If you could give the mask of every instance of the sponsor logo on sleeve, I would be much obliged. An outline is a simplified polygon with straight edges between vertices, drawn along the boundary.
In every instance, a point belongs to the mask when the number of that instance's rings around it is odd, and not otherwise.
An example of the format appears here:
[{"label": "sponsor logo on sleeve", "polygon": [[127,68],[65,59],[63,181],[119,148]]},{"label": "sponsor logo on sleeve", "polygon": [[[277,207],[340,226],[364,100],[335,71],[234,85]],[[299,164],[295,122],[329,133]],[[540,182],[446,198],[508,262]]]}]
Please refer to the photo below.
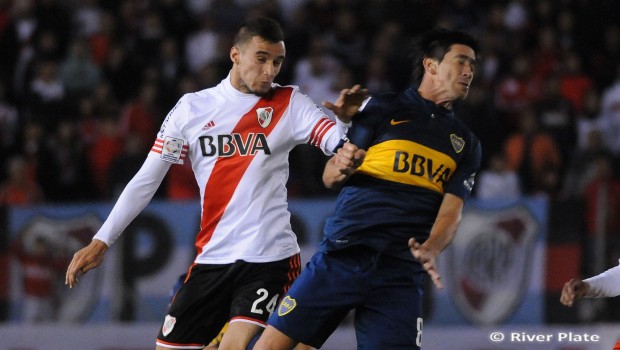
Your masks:
[{"label": "sponsor logo on sleeve", "polygon": [[164,140],[161,156],[162,159],[169,162],[178,163],[181,157],[182,150],[184,143],[183,139],[173,138],[175,137],[166,136]]},{"label": "sponsor logo on sleeve", "polygon": [[475,183],[475,177],[476,173],[473,173],[468,179],[464,180],[463,185],[464,183],[465,188],[468,189],[469,192],[471,192]]}]

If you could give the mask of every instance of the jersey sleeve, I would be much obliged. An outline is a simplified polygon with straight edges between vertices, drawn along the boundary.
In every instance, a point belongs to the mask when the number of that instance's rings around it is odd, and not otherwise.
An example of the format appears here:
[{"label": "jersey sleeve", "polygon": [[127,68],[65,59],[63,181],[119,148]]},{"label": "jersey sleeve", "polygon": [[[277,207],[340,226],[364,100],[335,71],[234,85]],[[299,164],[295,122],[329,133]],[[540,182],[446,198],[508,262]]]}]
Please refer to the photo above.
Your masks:
[{"label": "jersey sleeve", "polygon": [[325,154],[330,155],[334,152],[343,136],[345,135],[348,124],[332,120],[308,97],[294,88],[290,104],[290,111],[293,137],[297,143],[307,143],[321,149]]},{"label": "jersey sleeve", "polygon": [[455,172],[447,186],[445,192],[453,194],[465,200],[469,197],[472,191],[475,181],[476,172],[477,172],[480,166],[482,154],[481,145],[479,141],[473,134],[470,138],[470,143],[471,145],[467,154],[457,166]]},{"label": "jersey sleeve", "polygon": [[591,290],[587,297],[614,297],[620,295],[620,266],[616,266],[596,276],[583,280],[590,285]]},{"label": "jersey sleeve", "polygon": [[151,199],[163,180],[171,164],[182,164],[188,153],[188,143],[183,134],[182,126],[187,124],[189,113],[188,95],[184,95],[170,111],[163,122],[146,160],[141,168],[127,185],[119,197],[110,214],[94,238],[102,241],[109,246],[116,240],[131,222],[146,206]]},{"label": "jersey sleeve", "polygon": [[149,154],[150,157],[155,157],[166,162],[174,164],[183,164],[184,160],[187,156],[189,148],[188,140],[183,134],[183,125],[186,125],[189,117],[189,110],[188,95],[184,95],[170,111],[163,122]]},{"label": "jersey sleeve", "polygon": [[131,222],[146,206],[156,192],[172,163],[168,162],[163,162],[154,157],[148,157],[141,168],[127,185],[119,197],[107,219],[94,237],[103,242],[110,247]]}]

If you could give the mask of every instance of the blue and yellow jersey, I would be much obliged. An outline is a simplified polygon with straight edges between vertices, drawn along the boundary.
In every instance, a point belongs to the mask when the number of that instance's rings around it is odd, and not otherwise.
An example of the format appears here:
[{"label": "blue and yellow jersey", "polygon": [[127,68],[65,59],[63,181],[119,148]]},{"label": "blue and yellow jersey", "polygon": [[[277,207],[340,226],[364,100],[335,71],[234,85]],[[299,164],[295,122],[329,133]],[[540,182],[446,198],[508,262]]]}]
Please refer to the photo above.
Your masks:
[{"label": "blue and yellow jersey", "polygon": [[410,260],[414,260],[407,246],[408,239],[414,237],[421,242],[427,239],[445,193],[450,193],[465,199],[470,195],[481,158],[481,143],[462,122],[453,116],[453,112],[421,97],[415,89],[410,88],[401,93],[383,95],[371,98],[358,115],[348,133],[349,140],[367,152],[364,162],[344,185],[338,197],[334,216],[327,220],[320,249],[324,251],[339,249],[356,244],[368,245],[378,250]]}]

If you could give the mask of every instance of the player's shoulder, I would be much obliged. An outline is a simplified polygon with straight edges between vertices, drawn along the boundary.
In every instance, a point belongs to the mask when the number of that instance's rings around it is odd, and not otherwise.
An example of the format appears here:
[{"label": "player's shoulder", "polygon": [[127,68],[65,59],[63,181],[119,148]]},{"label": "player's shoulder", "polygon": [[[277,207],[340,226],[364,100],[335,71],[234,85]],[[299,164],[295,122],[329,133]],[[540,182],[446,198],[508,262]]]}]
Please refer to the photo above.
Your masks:
[{"label": "player's shoulder", "polygon": [[398,99],[400,94],[395,92],[391,92],[389,93],[384,93],[370,96],[363,104],[360,109],[360,112],[355,119],[356,122],[364,124],[374,124],[379,122],[384,119],[392,113],[392,109],[395,107],[395,103]]},{"label": "player's shoulder", "polygon": [[221,93],[220,91],[221,89],[221,84],[216,86],[210,87],[193,92],[187,93],[183,96],[190,100],[207,98],[214,97]]},{"label": "player's shoulder", "polygon": [[299,86],[293,85],[281,85],[274,83],[272,87],[274,94],[278,92],[285,92],[285,94],[280,94],[280,96],[290,96],[291,101],[295,101],[295,103],[308,104],[314,106],[318,106],[311,98],[300,90]]},{"label": "player's shoulder", "polygon": [[300,90],[299,86],[295,85],[281,85],[277,83],[273,83],[272,86],[273,89],[276,90],[288,89],[299,92]]},{"label": "player's shoulder", "polygon": [[193,92],[186,93],[179,99],[179,103],[186,105],[190,109],[195,108],[193,107],[203,108],[214,105],[217,101],[222,99],[222,94],[217,87],[213,87],[207,88]]},{"label": "player's shoulder", "polygon": [[376,109],[381,110],[387,107],[391,106],[401,98],[401,94],[397,92],[387,92],[379,94],[372,95],[364,105],[364,109]]}]

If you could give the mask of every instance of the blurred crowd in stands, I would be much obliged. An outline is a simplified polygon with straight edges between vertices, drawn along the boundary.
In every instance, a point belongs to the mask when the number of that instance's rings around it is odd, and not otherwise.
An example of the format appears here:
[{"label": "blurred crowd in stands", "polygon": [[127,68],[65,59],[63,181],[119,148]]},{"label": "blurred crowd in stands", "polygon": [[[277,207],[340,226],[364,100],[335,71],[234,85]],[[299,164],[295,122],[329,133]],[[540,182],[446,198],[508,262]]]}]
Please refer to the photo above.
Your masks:
[{"label": "blurred crowd in stands", "polygon": [[[620,143],[620,2],[614,0],[253,0],[0,0],[0,205],[110,200],[116,197],[142,163],[167,112],[182,94],[213,86],[226,76],[230,67],[229,50],[235,29],[244,18],[263,14],[281,21],[286,33],[287,60],[276,82],[297,85],[316,102],[336,99],[339,89],[359,82],[375,94],[402,89],[410,83],[409,40],[420,31],[436,26],[467,29],[479,37],[482,44],[481,60],[468,99],[457,106],[458,113],[482,141],[484,152],[483,167],[478,176],[476,195],[482,198],[514,197],[522,195],[543,195],[550,198],[587,197],[603,185],[616,212],[620,206],[620,184],[618,173]],[[328,195],[319,180],[325,156],[310,147],[297,147],[291,157],[290,196]],[[189,166],[173,166],[157,196],[173,200],[197,198],[197,189]]]}]

